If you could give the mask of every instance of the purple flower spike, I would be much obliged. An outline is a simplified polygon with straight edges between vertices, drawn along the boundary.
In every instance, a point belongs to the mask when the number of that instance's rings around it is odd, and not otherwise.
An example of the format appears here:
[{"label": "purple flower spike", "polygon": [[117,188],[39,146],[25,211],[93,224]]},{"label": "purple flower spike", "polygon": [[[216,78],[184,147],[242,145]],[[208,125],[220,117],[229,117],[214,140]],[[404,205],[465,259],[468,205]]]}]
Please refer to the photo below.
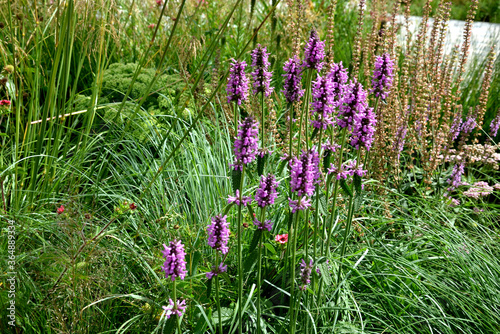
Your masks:
[{"label": "purple flower spike", "polygon": [[245,68],[247,65],[245,61],[239,62],[233,59],[232,58],[231,68],[226,91],[228,103],[235,102],[239,105],[248,98],[248,79],[245,74]]},{"label": "purple flower spike", "polygon": [[[291,209],[292,213],[294,213],[297,211],[301,210],[305,210],[311,206],[311,199],[310,199],[306,197],[303,197],[297,200],[291,200],[293,199],[289,198],[289,205]],[[300,205],[299,203],[300,201]]]},{"label": "purple flower spike", "polygon": [[233,203],[233,201],[236,205],[241,206],[239,205],[248,206],[246,205],[252,202],[252,198],[248,196],[240,196],[239,190],[237,188],[235,195],[235,196],[228,195],[228,204]]},{"label": "purple flower spike", "polygon": [[270,233],[273,224],[272,224],[271,220],[267,220],[263,222],[258,221],[260,220],[254,219],[253,222],[253,224],[257,226],[258,229],[263,230],[267,229]]},{"label": "purple flower spike", "polygon": [[343,102],[343,96],[346,89],[348,78],[347,70],[343,66],[341,61],[338,65],[337,63],[332,64],[330,72],[328,73],[328,77],[332,83],[333,89],[333,107],[340,107]]},{"label": "purple flower spike", "polygon": [[309,40],[306,45],[304,50],[305,52],[304,57],[305,55],[304,68],[312,68],[321,71],[323,64],[323,60],[325,56],[324,48],[326,44],[322,41],[321,41],[316,30],[311,30],[311,31]]},{"label": "purple flower spike", "polygon": [[247,117],[244,121],[239,123],[237,136],[235,140],[234,147],[233,151],[235,155],[235,162],[233,165],[235,168],[241,170],[243,165],[253,162],[256,158],[258,150],[258,141],[259,123],[255,121],[252,117]]},{"label": "purple flower spike", "polygon": [[255,70],[251,73],[253,78],[253,93],[256,94],[260,93],[264,93],[267,98],[270,95],[274,89],[270,84],[272,76],[272,72],[269,72],[270,63],[268,60],[269,53],[267,53],[267,48],[265,47],[262,48],[260,44],[258,44],[257,48],[253,50],[251,54],[252,58],[252,66]]},{"label": "purple flower spike", "polygon": [[276,189],[279,183],[276,180],[275,176],[269,173],[267,177],[262,174],[259,187],[256,192],[255,199],[259,207],[263,208],[268,205],[272,205],[277,197],[278,193],[277,193]]},{"label": "purple flower spike", "polygon": [[209,225],[207,229],[208,235],[208,245],[214,249],[219,250],[222,254],[226,254],[229,250],[227,246],[230,232],[228,227],[229,225],[227,222],[227,216],[216,215],[218,216],[213,217],[211,225]]},{"label": "purple flower spike", "polygon": [[282,91],[285,96],[288,103],[293,103],[297,101],[302,97],[304,93],[304,89],[301,89],[302,70],[299,58],[295,54],[294,57],[289,59],[284,65],[283,70],[286,73],[282,75],[285,78]]},{"label": "purple flower spike", "polygon": [[343,100],[344,104],[340,106],[340,110],[338,114],[337,123],[341,128],[347,128],[351,131],[354,124],[355,118],[358,113],[364,113],[368,106],[366,100],[366,92],[363,88],[361,83],[360,83],[355,79],[346,87],[346,91]]},{"label": "purple flower spike", "polygon": [[497,134],[500,127],[500,109],[497,113],[496,117],[491,121],[490,126],[490,136],[493,138],[495,138]]},{"label": "purple flower spike", "polygon": [[462,117],[461,113],[457,113],[454,118],[452,124],[450,128],[450,133],[452,140],[453,141],[457,139],[460,133],[460,131],[462,123]]},{"label": "purple flower spike", "polygon": [[477,125],[476,120],[476,116],[470,113],[467,115],[465,121],[462,123],[460,131],[465,134],[468,134],[472,132]]},{"label": "purple flower spike", "polygon": [[398,128],[396,135],[396,139],[393,144],[392,151],[397,151],[397,157],[398,161],[400,159],[400,155],[403,150],[405,143],[405,139],[407,132],[407,128],[404,124]]},{"label": "purple flower spike", "polygon": [[390,56],[387,52],[381,56],[376,56],[375,67],[374,72],[372,80],[372,88],[371,92],[376,96],[386,100],[393,83],[393,77],[394,61],[390,57]]},{"label": "purple flower spike", "polygon": [[353,135],[351,139],[351,145],[358,150],[362,147],[364,147],[369,151],[373,142],[374,138],[376,120],[376,116],[373,112],[373,108],[367,108],[364,113],[361,112],[355,115],[354,124]]},{"label": "purple flower spike", "polygon": [[163,243],[164,250],[162,251],[163,255],[166,260],[163,265],[162,269],[165,273],[167,278],[171,276],[172,281],[175,281],[176,277],[180,277],[183,281],[187,273],[186,268],[185,254],[184,247],[180,240],[175,240],[170,242],[168,247]]},{"label": "purple flower spike", "polygon": [[303,152],[298,159],[296,156],[291,162],[291,190],[297,193],[300,198],[303,195],[312,196],[314,192],[314,185],[318,180],[320,176],[319,167],[319,156],[314,147],[311,149]]},{"label": "purple flower spike", "polygon": [[186,307],[186,301],[184,300],[181,301],[177,300],[177,303],[174,303],[172,299],[169,299],[169,306],[163,306],[161,307],[165,310],[167,319],[169,319],[171,315],[176,315],[181,318],[185,311]]},{"label": "purple flower spike", "polygon": [[313,267],[313,262],[311,259],[308,265],[302,258],[300,280],[302,284],[300,287],[301,290],[306,290],[308,284],[310,284],[310,277]]},{"label": "purple flower spike", "polygon": [[448,184],[450,185],[448,189],[447,188],[448,192],[451,192],[460,186],[464,184],[461,180],[461,176],[463,175],[464,171],[464,165],[462,162],[461,164],[457,165],[459,164],[454,165],[452,173],[447,181]]},{"label": "purple flower spike", "polygon": [[220,263],[218,269],[216,266],[212,266],[212,270],[211,271],[206,273],[206,278],[209,279],[213,278],[214,276],[218,276],[218,274],[223,273],[227,271],[227,265],[225,265],[222,263]]},{"label": "purple flower spike", "polygon": [[334,110],[333,106],[334,100],[334,87],[328,75],[322,76],[318,75],[317,80],[313,81],[312,92],[313,101],[312,104],[312,114],[317,115],[317,119],[311,121],[313,126],[317,128],[321,128],[326,129],[328,125],[334,124],[331,115]]}]

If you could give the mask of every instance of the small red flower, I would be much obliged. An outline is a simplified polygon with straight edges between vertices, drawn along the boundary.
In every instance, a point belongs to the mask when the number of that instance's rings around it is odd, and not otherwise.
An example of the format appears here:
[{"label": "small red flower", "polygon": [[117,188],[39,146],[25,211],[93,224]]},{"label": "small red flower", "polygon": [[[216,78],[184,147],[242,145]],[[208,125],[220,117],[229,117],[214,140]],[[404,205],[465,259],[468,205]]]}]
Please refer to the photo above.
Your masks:
[{"label": "small red flower", "polygon": [[7,100],[0,100],[0,106],[9,106],[11,105],[11,101]]},{"label": "small red flower", "polygon": [[131,203],[129,206],[130,210],[134,210],[138,207],[134,204],[136,203]]},{"label": "small red flower", "polygon": [[148,28],[153,29],[157,26],[153,23],[149,25],[148,24]]},{"label": "small red flower", "polygon": [[284,234],[280,235],[276,235],[275,240],[277,242],[281,244],[285,244],[288,240],[288,234]]},{"label": "small red flower", "polygon": [[163,0],[156,0],[156,3],[158,7],[163,5]]},{"label": "small red flower", "polygon": [[59,215],[63,213],[65,209],[63,205],[61,205],[57,210],[57,214],[59,214]]}]

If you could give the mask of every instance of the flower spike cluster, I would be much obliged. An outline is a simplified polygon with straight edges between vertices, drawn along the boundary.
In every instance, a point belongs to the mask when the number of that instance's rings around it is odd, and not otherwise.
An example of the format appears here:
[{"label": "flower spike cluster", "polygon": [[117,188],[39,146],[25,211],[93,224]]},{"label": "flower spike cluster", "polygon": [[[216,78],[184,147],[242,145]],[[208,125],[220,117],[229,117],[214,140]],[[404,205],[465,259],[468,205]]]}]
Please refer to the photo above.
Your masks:
[{"label": "flower spike cluster", "polygon": [[302,259],[301,265],[301,269],[300,280],[302,284],[300,287],[301,290],[306,290],[308,284],[310,284],[310,278],[313,266],[313,260],[310,260],[309,264],[308,264]]},{"label": "flower spike cluster", "polygon": [[321,71],[323,64],[323,60],[325,56],[324,48],[325,46],[325,42],[320,40],[317,31],[313,29],[310,34],[310,37],[305,47],[304,52],[305,59],[304,62],[304,68],[310,68],[315,69]]},{"label": "flower spike cluster", "polygon": [[233,151],[235,155],[236,160],[233,166],[238,170],[242,170],[243,165],[248,164],[252,162],[256,159],[258,148],[258,141],[259,123],[251,117],[247,117],[244,121],[239,123],[237,136],[234,143],[234,147]]},{"label": "flower spike cluster", "polygon": [[317,80],[313,81],[312,92],[313,101],[312,104],[312,114],[317,116],[317,120],[311,120],[312,124],[315,128],[321,128],[326,129],[328,125],[334,124],[331,115],[333,113],[334,109],[333,105],[334,101],[334,88],[333,84],[328,75],[322,76],[318,75]]},{"label": "flower spike cluster", "polygon": [[263,222],[258,221],[260,220],[254,219],[253,222],[253,224],[257,226],[257,229],[261,230],[265,230],[266,229],[270,232],[272,228],[272,224],[271,220],[267,220]]},{"label": "flower spike cluster", "polygon": [[362,84],[355,79],[353,79],[347,87],[343,100],[344,104],[340,106],[340,110],[338,114],[337,120],[337,124],[342,128],[347,128],[351,131],[354,124],[356,115],[359,113],[364,113],[368,106],[366,99],[366,92],[363,88]]},{"label": "flower spike cluster", "polygon": [[293,103],[297,101],[302,97],[304,93],[304,89],[301,88],[302,70],[299,58],[295,55],[291,58],[284,64],[283,70],[285,74],[281,75],[284,77],[283,89],[282,91],[288,103]]},{"label": "flower spike cluster", "polygon": [[214,266],[212,266],[212,270],[211,271],[206,273],[206,278],[209,279],[214,278],[212,277],[217,276],[221,273],[223,273],[227,271],[227,265],[225,265],[222,263],[220,263],[218,267]]},{"label": "flower spike cluster", "polygon": [[269,53],[267,53],[267,48],[258,44],[257,48],[253,50],[251,54],[252,58],[252,66],[255,70],[251,73],[253,78],[253,94],[263,93],[267,97],[271,94],[274,89],[270,84],[272,76],[272,72],[269,71],[270,62],[268,60]]},{"label": "flower spike cluster", "polygon": [[310,206],[310,199],[302,196],[312,196],[315,189],[314,185],[317,183],[320,177],[319,166],[319,156],[314,147],[309,150],[305,151],[298,157],[293,158],[291,162],[291,189],[293,192],[297,192],[299,199],[295,200],[289,199],[289,204],[292,209],[292,213],[298,210],[304,210]]},{"label": "flower spike cluster", "polygon": [[385,53],[381,56],[376,57],[374,73],[372,79],[372,88],[371,92],[376,96],[386,100],[393,83],[393,79],[394,61],[390,57],[389,53]]},{"label": "flower spike cluster", "polygon": [[500,109],[497,113],[496,117],[491,121],[490,126],[490,136],[493,138],[495,138],[497,134],[500,127]]},{"label": "flower spike cluster", "polygon": [[232,60],[230,73],[226,90],[228,103],[235,102],[239,105],[244,101],[248,100],[248,79],[245,74],[245,69],[247,65],[245,61],[239,62],[233,59]]},{"label": "flower spike cluster", "polygon": [[267,176],[262,175],[261,178],[259,187],[256,192],[255,197],[256,203],[257,201],[258,206],[262,208],[273,204],[278,194],[276,190],[279,183],[276,180],[275,176],[269,173]]},{"label": "flower spike cluster", "polygon": [[333,63],[331,66],[330,73],[329,71],[328,76],[332,84],[333,88],[333,107],[337,108],[341,106],[343,102],[343,98],[347,85],[348,78],[347,69],[344,68],[342,62],[338,63]]},{"label": "flower spike cluster", "polygon": [[183,281],[187,273],[186,268],[185,254],[184,247],[180,240],[174,240],[169,243],[169,247],[164,244],[163,243],[164,249],[162,252],[164,257],[166,260],[163,265],[162,269],[165,273],[167,279],[170,275],[173,282],[177,278],[175,277],[180,277]]},{"label": "flower spike cluster", "polygon": [[208,234],[208,245],[214,249],[219,250],[222,254],[226,254],[229,250],[227,246],[230,232],[228,227],[229,225],[227,221],[227,216],[218,215],[212,218],[212,223],[208,226],[207,230]]},{"label": "flower spike cluster", "polygon": [[362,147],[364,147],[369,151],[374,140],[375,127],[376,121],[376,117],[373,112],[373,108],[366,108],[364,112],[360,112],[355,115],[354,121],[354,125],[353,134],[351,140],[351,145],[358,150]]},{"label": "flower spike cluster", "polygon": [[241,205],[246,206],[250,203],[252,202],[252,198],[248,196],[240,196],[240,194],[239,189],[237,189],[234,196],[229,195],[228,198],[228,204],[233,203],[234,203],[239,206]]}]

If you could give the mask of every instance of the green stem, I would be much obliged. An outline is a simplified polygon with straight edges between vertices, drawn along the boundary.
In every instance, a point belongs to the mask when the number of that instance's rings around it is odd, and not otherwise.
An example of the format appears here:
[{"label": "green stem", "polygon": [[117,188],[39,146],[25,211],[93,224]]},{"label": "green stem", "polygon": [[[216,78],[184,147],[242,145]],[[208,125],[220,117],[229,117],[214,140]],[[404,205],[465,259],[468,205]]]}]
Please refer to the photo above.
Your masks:
[{"label": "green stem", "polygon": [[[261,292],[262,270],[262,236],[265,230],[261,230],[260,233],[259,240],[258,257],[258,261],[257,294],[257,334],[261,334]],[[265,208],[261,209],[260,221],[263,225],[264,222],[265,216]]]},{"label": "green stem", "polygon": [[[290,277],[290,334],[295,334],[295,272],[296,252],[296,248],[298,236],[298,218],[300,214],[300,210],[295,213],[294,221],[291,228],[289,239],[292,243],[292,257],[290,265],[291,274]],[[300,206],[301,202],[301,198],[299,198],[297,206]]]},{"label": "green stem", "polygon": [[301,145],[302,124],[303,124],[304,117],[306,118],[304,126],[305,127],[306,145],[306,150],[308,147],[308,137],[307,139],[308,133],[308,126],[307,122],[309,113],[308,114],[309,108],[309,103],[311,87],[312,74],[312,70],[311,69],[308,73],[306,83],[306,91],[304,99],[305,103],[301,114],[299,125],[299,132],[298,145],[297,154],[299,154]]},{"label": "green stem", "polygon": [[264,107],[264,92],[262,92],[261,95],[261,135],[262,149],[266,148],[265,147],[265,126]]},{"label": "green stem", "polygon": [[[173,286],[173,293],[174,309],[177,309],[177,301],[176,286],[176,282],[174,279]],[[179,316],[175,316],[176,320],[177,333],[181,334],[182,333],[180,327],[180,321]]]},{"label": "green stem", "polygon": [[[219,276],[218,274],[215,278],[216,288],[216,301],[218,316],[218,320],[219,333],[223,333],[222,328],[222,319],[220,301],[220,291],[219,280]],[[217,252],[216,254],[216,270],[218,270],[219,266],[219,257]]]},{"label": "green stem", "polygon": [[237,136],[238,126],[238,106],[236,102],[234,104],[234,136]]},{"label": "green stem", "polygon": [[242,195],[244,180],[245,169],[245,165],[243,165],[242,170],[239,193],[240,199],[240,204],[238,207],[237,234],[238,262],[238,315],[239,325],[238,323],[239,333],[241,334],[243,333],[242,328],[242,322],[243,314],[242,316],[243,308],[243,300],[242,296],[243,288],[243,277],[242,254],[242,231],[241,227],[242,221],[242,212],[241,208],[242,204]]},{"label": "green stem", "polygon": [[289,124],[289,158],[291,158],[292,154],[292,149],[293,131],[293,110],[294,108],[292,103],[290,103],[288,109],[289,107],[289,115],[290,119]]}]

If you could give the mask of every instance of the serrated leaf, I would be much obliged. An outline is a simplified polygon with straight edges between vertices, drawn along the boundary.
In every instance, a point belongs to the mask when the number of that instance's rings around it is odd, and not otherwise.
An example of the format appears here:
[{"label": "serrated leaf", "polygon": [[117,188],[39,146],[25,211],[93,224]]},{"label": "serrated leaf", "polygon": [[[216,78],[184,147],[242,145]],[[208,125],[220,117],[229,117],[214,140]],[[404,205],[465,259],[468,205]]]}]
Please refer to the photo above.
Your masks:
[{"label": "serrated leaf", "polygon": [[347,184],[345,180],[346,179],[341,179],[340,182],[339,181],[341,187],[348,196],[352,197],[353,195],[352,191],[348,185]]},{"label": "serrated leaf", "polygon": [[329,149],[324,156],[323,161],[323,169],[325,174],[329,173],[328,172],[328,168],[330,167],[330,162],[332,154],[330,153],[332,153]]},{"label": "serrated leaf", "polygon": [[276,254],[276,251],[273,245],[269,243],[264,243],[264,245],[268,251],[269,251],[273,254]]},{"label": "serrated leaf", "polygon": [[283,172],[285,165],[286,167],[287,161],[285,160],[283,160],[280,164],[278,168],[278,173],[275,175],[281,175],[282,171]]},{"label": "serrated leaf", "polygon": [[311,140],[313,140],[317,134],[319,130],[319,129],[315,127],[311,135]]},{"label": "serrated leaf", "polygon": [[360,194],[362,190],[362,181],[361,177],[356,174],[354,174],[353,178],[354,184],[354,188],[356,192],[356,193]]},{"label": "serrated leaf", "polygon": [[249,250],[255,250],[255,248],[256,248],[260,238],[261,233],[262,235],[262,230],[258,229],[257,228],[254,232],[252,239],[250,243]]},{"label": "serrated leaf", "polygon": [[191,276],[195,276],[197,272],[197,268],[200,260],[201,260],[202,257],[201,252],[197,251],[195,251],[193,255],[192,263],[191,264],[192,271],[191,274],[190,272]]},{"label": "serrated leaf", "polygon": [[[221,321],[223,325],[232,319],[234,311],[230,308],[221,307]],[[214,312],[213,320],[215,325],[217,325],[219,324],[218,313],[216,309]]]},{"label": "serrated leaf", "polygon": [[259,154],[257,157],[257,171],[258,175],[263,175],[264,171],[265,164],[267,160],[268,155],[266,154],[264,154],[262,158]]},{"label": "serrated leaf", "polygon": [[231,178],[232,176],[232,181],[233,193],[236,193],[236,190],[239,190],[241,182],[241,179],[242,173],[240,170],[234,169],[233,168]]}]

